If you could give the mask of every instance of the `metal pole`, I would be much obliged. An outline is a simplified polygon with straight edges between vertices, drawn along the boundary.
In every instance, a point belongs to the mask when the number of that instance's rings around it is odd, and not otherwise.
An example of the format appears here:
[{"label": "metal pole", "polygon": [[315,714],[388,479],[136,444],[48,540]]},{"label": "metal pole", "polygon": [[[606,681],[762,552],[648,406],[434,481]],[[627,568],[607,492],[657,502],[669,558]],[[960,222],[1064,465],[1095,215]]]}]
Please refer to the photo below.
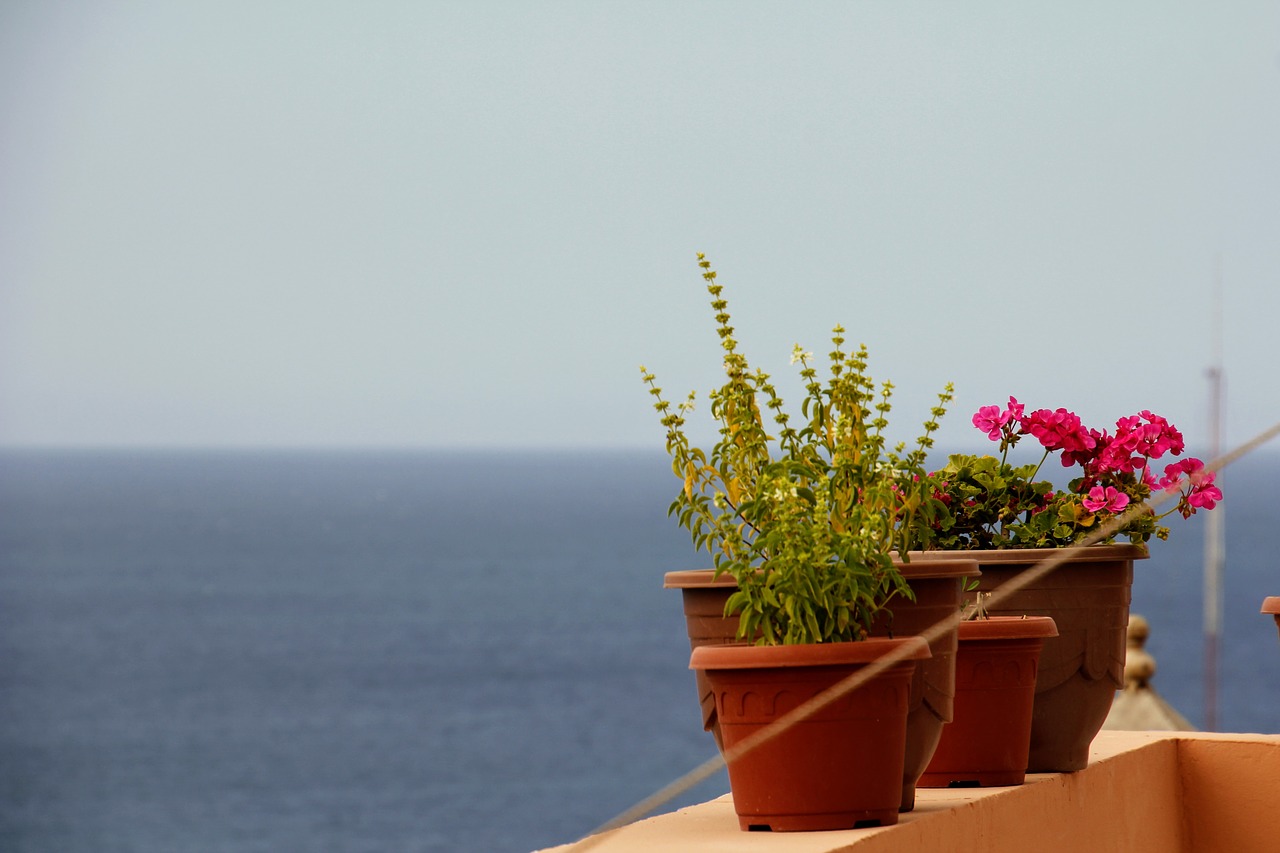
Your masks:
[{"label": "metal pole", "polygon": [[[1221,640],[1222,606],[1222,590],[1225,548],[1224,543],[1222,506],[1207,515],[1204,552],[1204,730],[1216,731],[1218,727],[1218,665]],[[1221,255],[1215,257],[1212,335],[1212,364],[1207,373],[1209,381],[1209,417],[1210,459],[1221,455],[1223,435],[1223,390],[1224,380],[1222,364],[1222,290]]]}]

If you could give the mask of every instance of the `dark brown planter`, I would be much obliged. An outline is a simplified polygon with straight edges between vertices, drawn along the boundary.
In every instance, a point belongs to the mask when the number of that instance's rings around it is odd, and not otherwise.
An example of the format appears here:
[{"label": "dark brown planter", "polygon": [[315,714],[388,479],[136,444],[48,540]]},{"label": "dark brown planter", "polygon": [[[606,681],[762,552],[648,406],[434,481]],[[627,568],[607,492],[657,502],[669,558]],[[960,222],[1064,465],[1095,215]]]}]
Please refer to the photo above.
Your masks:
[{"label": "dark brown planter", "polygon": [[[916,781],[925,769],[942,733],[944,724],[951,720],[954,689],[954,657],[957,641],[954,629],[930,642],[931,657],[921,663],[912,679],[900,810],[909,811],[914,807]],[[963,579],[978,576],[978,563],[966,555],[952,554],[949,559],[897,564],[916,596],[916,602],[901,601],[891,605],[892,619],[885,617],[872,626],[873,636],[916,636],[936,623],[957,612],[962,602]],[[663,586],[681,589],[691,648],[736,642],[738,617],[724,617],[725,603],[737,585],[728,575],[715,580],[711,569],[666,573]],[[705,729],[712,732],[718,745],[723,748],[714,697],[703,673],[695,673]]]},{"label": "dark brown planter", "polygon": [[1274,615],[1278,631],[1280,628],[1280,596],[1269,596],[1264,599],[1262,606],[1261,612]]},{"label": "dark brown planter", "polygon": [[968,621],[959,625],[959,646],[956,659],[955,718],[944,728],[938,747],[918,783],[919,787],[992,786],[1022,785],[1027,768],[1038,662],[1045,639],[1058,635],[1053,620],[1047,617],[995,617],[988,620]]},{"label": "dark brown planter", "polygon": [[[768,829],[773,831],[834,830],[898,822],[910,681],[918,660],[928,658],[928,645],[919,637],[898,639],[873,639],[860,642],[787,646],[705,645],[692,650],[690,667],[704,673],[715,698],[735,808],[742,830]],[[734,754],[735,746],[800,705],[892,650],[905,650],[908,656],[860,687],[851,691],[745,753]]]},{"label": "dark brown planter", "polygon": [[[1146,548],[1135,545],[1107,545],[1073,549],[1069,561],[987,611],[991,615],[1035,615],[1053,617],[1060,635],[1045,641],[1038,672],[1028,768],[1028,772],[1072,772],[1087,766],[1089,746],[1104,723],[1116,691],[1124,687],[1123,671],[1134,559],[1146,558]],[[978,559],[982,571],[978,591],[991,592],[1045,558],[1063,554],[1060,549],[1013,549],[957,552],[929,552],[912,556],[913,562],[969,556]]]}]

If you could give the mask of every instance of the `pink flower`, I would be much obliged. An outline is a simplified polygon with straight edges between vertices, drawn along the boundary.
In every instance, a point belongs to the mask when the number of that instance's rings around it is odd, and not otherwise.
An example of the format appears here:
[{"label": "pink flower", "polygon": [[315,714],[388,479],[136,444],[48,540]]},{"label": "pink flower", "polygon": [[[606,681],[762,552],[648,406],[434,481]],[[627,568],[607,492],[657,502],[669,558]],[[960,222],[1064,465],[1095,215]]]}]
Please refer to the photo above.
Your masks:
[{"label": "pink flower", "polygon": [[1064,466],[1075,464],[1076,459],[1094,449],[1097,441],[1082,424],[1078,416],[1062,408],[1052,411],[1045,409],[1036,410],[1030,415],[1022,418],[1021,423],[1023,430],[1036,437],[1047,450],[1065,450],[1063,461]]},{"label": "pink flower", "polygon": [[996,441],[1000,439],[1003,426],[1008,422],[1008,413],[1002,413],[998,405],[990,405],[981,407],[972,419],[974,426],[986,433],[990,440]]},{"label": "pink flower", "polygon": [[1018,402],[1015,397],[1010,396],[1008,402],[1008,408],[1005,413],[1010,421],[1021,421],[1024,414],[1024,405]]},{"label": "pink flower", "polygon": [[1142,428],[1143,440],[1140,446],[1140,452],[1152,459],[1157,458],[1168,452],[1174,455],[1180,455],[1184,449],[1185,443],[1182,434],[1164,418],[1144,409],[1138,415],[1149,422]]},{"label": "pink flower", "polygon": [[1093,487],[1082,501],[1084,508],[1091,512],[1096,512],[1104,510],[1111,512],[1118,512],[1124,509],[1130,501],[1128,495],[1111,486],[1104,487],[1099,485]]},{"label": "pink flower", "polygon": [[1216,472],[1209,472],[1194,476],[1192,481],[1196,484],[1187,497],[1187,501],[1192,507],[1212,510],[1223,497],[1221,490],[1213,484]]},{"label": "pink flower", "polygon": [[1123,436],[1130,450],[1148,459],[1158,458],[1169,452],[1178,456],[1184,448],[1184,442],[1181,433],[1164,418],[1144,410],[1137,415],[1117,420],[1117,438]]},{"label": "pink flower", "polygon": [[1135,471],[1144,466],[1146,458],[1138,454],[1138,444],[1142,436],[1126,423],[1127,419],[1121,419],[1117,424],[1117,433],[1114,437],[1101,433],[1102,441],[1094,468],[1099,472],[1107,472],[1126,473]]},{"label": "pink flower", "polygon": [[1176,491],[1181,488],[1183,477],[1188,477],[1194,483],[1196,477],[1201,476],[1199,472],[1203,469],[1203,462],[1197,458],[1191,457],[1177,462],[1171,463],[1165,467],[1165,476],[1158,481],[1158,488],[1167,491]]},{"label": "pink flower", "polygon": [[[1101,468],[1097,461],[1111,440],[1109,435],[1104,431],[1088,429],[1086,438],[1083,434],[1072,449],[1063,449],[1062,456],[1062,463],[1065,468],[1073,464],[1079,464],[1091,473],[1096,473]],[[1085,433],[1082,426],[1081,433]]]},{"label": "pink flower", "polygon": [[1142,480],[1143,484],[1153,491],[1161,488],[1160,484],[1160,480],[1156,477],[1155,473],[1148,468],[1144,467],[1142,474]]},{"label": "pink flower", "polygon": [[993,441],[1000,441],[1002,437],[1012,439],[1017,427],[1023,416],[1023,405],[1010,395],[1007,409],[1001,411],[997,405],[982,406],[973,417],[972,421],[975,427],[986,433],[989,439]]}]

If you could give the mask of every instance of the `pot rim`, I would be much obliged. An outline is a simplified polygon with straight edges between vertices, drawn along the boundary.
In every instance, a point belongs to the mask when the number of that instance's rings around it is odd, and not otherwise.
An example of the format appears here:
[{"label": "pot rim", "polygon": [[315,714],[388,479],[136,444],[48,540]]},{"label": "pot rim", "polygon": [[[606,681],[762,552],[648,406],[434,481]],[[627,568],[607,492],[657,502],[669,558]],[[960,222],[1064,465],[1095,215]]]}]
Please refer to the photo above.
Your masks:
[{"label": "pot rim", "polygon": [[760,646],[742,643],[700,646],[692,651],[689,668],[698,670],[715,669],[756,669],[868,664],[893,651],[904,650],[905,654],[899,663],[916,661],[932,657],[928,644],[920,635],[897,638],[871,638],[859,641],[811,644]]},{"label": "pot rim", "polygon": [[[894,561],[896,567],[906,581],[952,577],[978,577],[981,573],[978,559],[965,552],[947,552],[956,555],[941,559],[916,560],[922,552],[911,552],[913,562]],[[728,572],[715,579],[715,569],[697,569],[666,572],[664,576],[663,589],[714,588],[736,588],[737,582]]]},{"label": "pot rim", "polygon": [[1121,543],[1106,545],[1074,546],[1067,548],[1026,548],[958,550],[952,551],[945,550],[910,552],[912,560],[929,561],[943,561],[963,559],[976,559],[981,564],[1035,563],[1067,551],[1073,551],[1063,563],[1099,562],[1121,559],[1146,559],[1149,555],[1148,548],[1144,545]]},{"label": "pot rim", "polygon": [[960,642],[971,641],[1005,640],[1016,639],[1043,639],[1059,636],[1056,624],[1052,618],[1047,616],[993,616],[986,619],[967,620],[959,623],[959,638]]}]

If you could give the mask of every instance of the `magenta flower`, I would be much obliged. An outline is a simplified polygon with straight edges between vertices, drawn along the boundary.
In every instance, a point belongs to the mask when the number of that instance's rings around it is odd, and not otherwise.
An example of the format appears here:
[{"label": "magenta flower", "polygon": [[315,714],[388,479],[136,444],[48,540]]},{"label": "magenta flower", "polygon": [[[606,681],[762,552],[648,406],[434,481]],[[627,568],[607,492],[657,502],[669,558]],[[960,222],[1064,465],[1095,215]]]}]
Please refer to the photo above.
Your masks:
[{"label": "magenta flower", "polygon": [[[1213,509],[1222,499],[1222,493],[1200,459],[1184,458],[1157,469],[1155,461],[1166,454],[1181,456],[1186,445],[1182,434],[1163,417],[1146,410],[1116,420],[1114,433],[1087,428],[1075,413],[1064,408],[1025,411],[1024,405],[1010,395],[1007,407],[983,406],[973,416],[973,424],[1000,445],[1001,456],[961,457],[952,463],[961,477],[936,489],[935,497],[946,505],[955,522],[950,535],[943,531],[942,541],[953,540],[973,548],[974,542],[1004,544],[1026,541],[1062,545],[1080,538],[1093,521],[1092,512],[1119,515],[1144,501],[1157,490],[1166,490],[1179,499],[1176,508],[1158,516],[1153,508],[1118,531],[1137,543],[1168,536],[1168,529],[1154,525],[1174,511],[1188,518],[1199,509]],[[1051,455],[1057,453],[1063,467],[1080,466],[1082,476],[1072,479],[1067,493],[1037,494],[1050,484],[1031,482]],[[1033,435],[1045,452],[1039,463],[1020,470],[1007,460],[1009,450],[1025,435]],[[1028,520],[1047,510],[1062,522],[1047,534],[1043,521],[1026,526]],[[995,505],[1007,516],[994,524],[984,516]],[[1000,472],[988,480],[968,473],[972,472]]]},{"label": "magenta flower", "polygon": [[1009,421],[1008,413],[1002,413],[999,406],[995,405],[982,406],[973,416],[972,421],[975,427],[986,433],[989,439],[997,442],[1001,436],[1002,428]]},{"label": "magenta flower", "polygon": [[1037,410],[1022,419],[1021,427],[1039,440],[1042,446],[1051,451],[1062,450],[1067,453],[1063,461],[1065,467],[1074,464],[1075,457],[1085,454],[1096,446],[1096,440],[1082,424],[1079,417],[1063,408],[1059,408],[1053,411],[1046,409]]},{"label": "magenta flower", "polygon": [[1091,512],[1097,512],[1105,510],[1111,512],[1118,512],[1124,509],[1129,503],[1128,495],[1111,486],[1104,487],[1099,485],[1093,487],[1082,501],[1084,508]]},{"label": "magenta flower", "polygon": [[1023,416],[1024,406],[1011,395],[1008,401],[1008,408],[1002,411],[997,405],[982,406],[974,415],[972,421],[975,427],[987,434],[988,438],[993,441],[1000,441],[1003,437],[1012,444]]},{"label": "magenta flower", "polygon": [[1202,461],[1193,457],[1172,463],[1165,467],[1164,477],[1158,481],[1158,487],[1163,490],[1170,491],[1176,491],[1180,489],[1184,476],[1190,479],[1192,483],[1196,482],[1204,466]]},{"label": "magenta flower", "polygon": [[1125,422],[1129,419],[1121,419],[1117,424],[1117,434],[1111,438],[1102,433],[1104,440],[1098,454],[1095,469],[1099,472],[1129,473],[1144,467],[1146,459],[1137,449],[1142,436]]},{"label": "magenta flower", "polygon": [[1142,476],[1142,481],[1145,486],[1154,491],[1161,488],[1159,479],[1151,469],[1143,467]]},{"label": "magenta flower", "polygon": [[1141,451],[1150,458],[1158,458],[1166,452],[1179,456],[1185,448],[1185,444],[1182,434],[1171,424],[1166,419],[1147,410],[1143,410],[1139,415],[1149,422],[1143,427],[1144,439]]},{"label": "magenta flower", "polygon": [[1116,439],[1122,442],[1123,449],[1133,456],[1131,467],[1110,469],[1133,471],[1145,464],[1145,460],[1160,458],[1167,452],[1178,456],[1184,448],[1184,441],[1181,433],[1164,418],[1145,409],[1137,415],[1119,419],[1116,424]]},{"label": "magenta flower", "polygon": [[1021,421],[1024,415],[1024,405],[1018,402],[1015,397],[1010,396],[1008,402],[1008,408],[1005,413],[1009,421]]},{"label": "magenta flower", "polygon": [[1099,460],[1112,438],[1105,432],[1092,429],[1085,430],[1081,427],[1081,435],[1079,439],[1073,442],[1072,448],[1063,448],[1061,461],[1064,467],[1068,467],[1074,464],[1078,464],[1085,468],[1087,473],[1096,473],[1103,469]]},{"label": "magenta flower", "polygon": [[1187,497],[1187,501],[1192,507],[1212,510],[1223,497],[1221,490],[1214,485],[1215,472],[1209,472],[1192,479],[1195,485]]}]

